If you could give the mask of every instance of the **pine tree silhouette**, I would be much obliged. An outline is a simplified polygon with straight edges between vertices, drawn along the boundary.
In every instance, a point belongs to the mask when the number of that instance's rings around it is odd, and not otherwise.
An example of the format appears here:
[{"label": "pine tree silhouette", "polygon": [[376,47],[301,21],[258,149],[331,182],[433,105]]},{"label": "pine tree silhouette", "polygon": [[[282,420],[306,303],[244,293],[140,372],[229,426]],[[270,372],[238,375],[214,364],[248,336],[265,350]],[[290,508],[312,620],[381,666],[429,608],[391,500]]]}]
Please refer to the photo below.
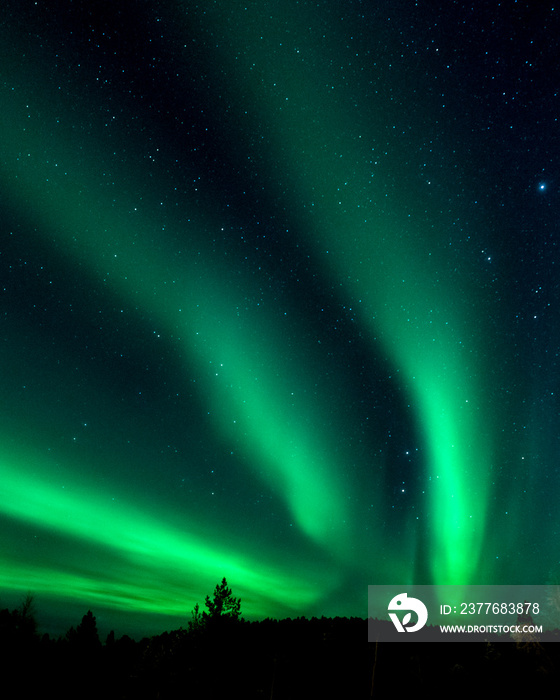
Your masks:
[{"label": "pine tree silhouette", "polygon": [[92,613],[90,609],[85,616],[84,615],[81,622],[76,629],[74,639],[77,646],[82,649],[90,651],[96,651],[101,648],[101,644],[98,633],[95,616]]},{"label": "pine tree silhouette", "polygon": [[239,620],[241,598],[235,598],[224,577],[221,583],[216,586],[213,599],[206,595],[205,604],[209,612],[204,611],[202,614],[204,620],[213,620],[226,618],[230,620]]}]

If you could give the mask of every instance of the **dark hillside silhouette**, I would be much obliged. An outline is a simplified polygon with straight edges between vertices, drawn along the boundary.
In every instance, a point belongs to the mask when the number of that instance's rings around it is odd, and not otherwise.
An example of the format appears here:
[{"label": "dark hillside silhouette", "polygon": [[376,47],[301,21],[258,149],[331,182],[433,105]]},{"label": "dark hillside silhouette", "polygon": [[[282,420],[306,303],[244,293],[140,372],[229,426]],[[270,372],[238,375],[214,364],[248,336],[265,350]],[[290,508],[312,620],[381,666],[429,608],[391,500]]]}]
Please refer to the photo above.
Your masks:
[{"label": "dark hillside silhouette", "polygon": [[43,697],[47,692],[60,699],[171,700],[182,698],[193,700],[242,697],[246,700],[307,700],[311,698],[380,698],[393,696],[395,687],[406,679],[407,686],[432,698],[465,697],[484,689],[485,694],[547,696],[560,685],[560,644],[547,642],[532,644],[524,640],[517,643],[379,644],[367,643],[367,620],[358,618],[303,618],[277,620],[245,621],[241,616],[241,604],[223,578],[211,597],[207,596],[203,614],[196,605],[192,620],[183,628],[136,641],[125,635],[118,638],[113,630],[101,644],[94,614],[89,609],[78,625],[56,640],[38,633],[33,596],[27,596],[18,608],[0,610],[0,651],[4,672],[3,697]]}]

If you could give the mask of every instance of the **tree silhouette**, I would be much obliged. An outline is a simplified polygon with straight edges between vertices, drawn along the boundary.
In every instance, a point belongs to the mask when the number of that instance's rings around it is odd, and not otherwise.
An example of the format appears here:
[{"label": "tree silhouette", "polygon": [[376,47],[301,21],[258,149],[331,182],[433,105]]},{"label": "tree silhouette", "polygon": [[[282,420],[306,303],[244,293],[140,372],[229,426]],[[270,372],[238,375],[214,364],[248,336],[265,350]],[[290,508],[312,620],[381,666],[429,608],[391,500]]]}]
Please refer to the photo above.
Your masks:
[{"label": "tree silhouette", "polygon": [[35,615],[34,596],[29,592],[24,598],[19,607],[10,612],[8,609],[0,610],[0,647],[5,645],[7,649],[13,649],[21,645],[27,646],[38,640],[37,629],[37,623]]},{"label": "tree silhouette", "polygon": [[35,610],[34,595],[29,591],[25,596],[23,600],[18,609],[18,611],[22,619],[33,619],[33,625],[36,625],[36,621],[34,620],[36,612]]},{"label": "tree silhouette", "polygon": [[84,614],[81,622],[77,627],[74,634],[74,640],[77,647],[90,652],[96,651],[101,648],[101,644],[98,633],[95,616],[92,613],[90,609],[85,616]]},{"label": "tree silhouette", "polygon": [[197,635],[203,633],[211,628],[220,627],[239,621],[241,600],[234,597],[224,576],[221,582],[216,587],[212,598],[206,595],[205,604],[208,610],[201,612],[198,602],[195,606],[191,614],[191,619],[188,624],[188,630],[190,634]]},{"label": "tree silhouette", "polygon": [[17,626],[21,635],[26,638],[30,639],[37,634],[37,625],[34,601],[34,595],[28,591],[20,605],[17,609],[13,611]]},{"label": "tree silhouette", "polygon": [[202,616],[205,621],[211,620],[226,619],[233,621],[238,621],[240,614],[240,606],[241,602],[240,598],[235,598],[224,577],[221,583],[216,586],[213,599],[206,595],[205,604],[209,612],[203,611]]},{"label": "tree silhouette", "polygon": [[201,631],[204,627],[204,622],[202,613],[200,611],[200,607],[197,602],[191,614],[191,619],[188,624],[188,628],[189,632],[194,633]]}]

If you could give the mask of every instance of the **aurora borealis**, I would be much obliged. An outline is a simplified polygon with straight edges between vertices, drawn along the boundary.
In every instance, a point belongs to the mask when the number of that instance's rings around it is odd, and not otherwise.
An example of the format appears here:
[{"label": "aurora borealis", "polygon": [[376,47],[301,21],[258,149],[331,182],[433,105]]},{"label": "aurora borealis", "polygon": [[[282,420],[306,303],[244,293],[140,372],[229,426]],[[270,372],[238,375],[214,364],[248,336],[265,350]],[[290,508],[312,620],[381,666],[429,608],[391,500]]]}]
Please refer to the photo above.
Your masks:
[{"label": "aurora borealis", "polygon": [[247,617],[365,615],[370,584],[541,584],[559,573],[558,261],[558,11],[552,3],[499,3],[351,2],[176,2],[5,2],[0,24],[2,47],[0,93],[1,274],[0,607],[32,590],[45,627],[66,629],[91,607],[102,629],[153,631],[185,625],[191,610],[225,575]]}]

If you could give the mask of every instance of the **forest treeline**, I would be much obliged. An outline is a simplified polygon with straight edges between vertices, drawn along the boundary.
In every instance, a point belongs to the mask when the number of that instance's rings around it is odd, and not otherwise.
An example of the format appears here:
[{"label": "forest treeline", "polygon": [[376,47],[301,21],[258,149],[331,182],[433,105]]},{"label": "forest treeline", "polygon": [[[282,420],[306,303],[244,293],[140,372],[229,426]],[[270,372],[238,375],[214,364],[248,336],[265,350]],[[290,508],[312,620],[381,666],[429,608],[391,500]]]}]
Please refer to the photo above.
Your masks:
[{"label": "forest treeline", "polygon": [[[126,635],[118,637],[113,630],[101,641],[93,611],[87,611],[80,622],[58,638],[39,633],[35,617],[34,602],[30,597],[15,610],[0,610],[0,662],[5,670],[3,691],[16,680],[15,698],[39,697],[47,692],[59,698],[102,698],[150,700],[172,698],[271,698],[362,697],[367,687],[367,629],[365,619],[325,618],[246,621],[240,615],[222,610],[220,601],[210,600],[211,608],[202,612],[197,605],[184,627],[136,641]],[[11,697],[0,690],[0,697]]]},{"label": "forest treeline", "polygon": [[431,698],[466,697],[482,691],[516,696],[553,691],[560,686],[560,644],[471,643],[429,644],[367,643],[367,619],[355,618],[305,618],[247,621],[241,618],[239,600],[233,597],[224,579],[211,597],[207,597],[203,612],[197,605],[183,627],[136,641],[125,635],[118,638],[113,631],[101,641],[94,613],[90,610],[65,635],[55,638],[38,630],[33,596],[27,596],[16,610],[0,609],[0,662],[3,672],[2,697],[35,698],[47,693],[59,698],[142,700],[235,698],[277,700],[298,700],[318,698],[392,698],[399,687],[404,694],[426,691]]}]

